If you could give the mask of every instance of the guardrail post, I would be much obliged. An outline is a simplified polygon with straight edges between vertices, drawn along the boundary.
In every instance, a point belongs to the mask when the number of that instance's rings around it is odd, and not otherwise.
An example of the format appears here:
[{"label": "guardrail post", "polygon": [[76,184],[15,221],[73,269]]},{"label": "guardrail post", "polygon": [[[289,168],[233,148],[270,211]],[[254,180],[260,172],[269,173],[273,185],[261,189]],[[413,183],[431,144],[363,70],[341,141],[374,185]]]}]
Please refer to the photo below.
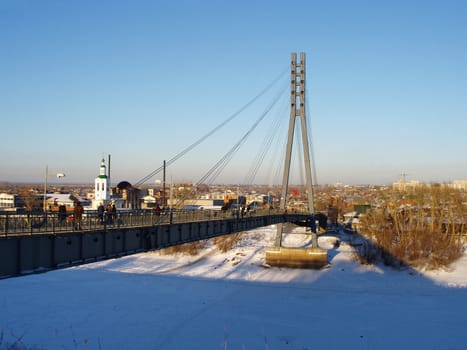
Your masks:
[{"label": "guardrail post", "polygon": [[30,228],[30,235],[34,234],[33,233],[33,226],[31,217],[29,213],[28,214],[28,221]]},{"label": "guardrail post", "polygon": [[5,217],[4,229],[5,237],[9,236],[8,235],[9,220],[9,216],[8,213]]}]

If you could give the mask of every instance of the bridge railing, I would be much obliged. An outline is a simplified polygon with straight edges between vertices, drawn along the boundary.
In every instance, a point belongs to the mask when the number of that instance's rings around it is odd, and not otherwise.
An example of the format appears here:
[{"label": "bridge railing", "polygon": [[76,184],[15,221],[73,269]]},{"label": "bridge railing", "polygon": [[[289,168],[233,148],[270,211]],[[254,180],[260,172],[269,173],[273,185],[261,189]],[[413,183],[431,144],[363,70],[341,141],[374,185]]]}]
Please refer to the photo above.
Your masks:
[{"label": "bridge railing", "polygon": [[139,227],[177,223],[218,220],[231,219],[241,219],[245,217],[283,214],[283,211],[279,209],[259,209],[243,212],[236,210],[219,211],[215,210],[168,210],[159,213],[153,210],[145,209],[136,209],[132,210],[119,210],[115,213],[107,213],[100,217],[96,210],[86,210],[80,221],[76,219],[73,213],[62,214],[55,212],[28,212],[20,213],[0,212],[0,235],[6,237],[10,235],[39,234],[58,234],[66,232],[79,231],[92,231],[106,229],[130,227]]}]

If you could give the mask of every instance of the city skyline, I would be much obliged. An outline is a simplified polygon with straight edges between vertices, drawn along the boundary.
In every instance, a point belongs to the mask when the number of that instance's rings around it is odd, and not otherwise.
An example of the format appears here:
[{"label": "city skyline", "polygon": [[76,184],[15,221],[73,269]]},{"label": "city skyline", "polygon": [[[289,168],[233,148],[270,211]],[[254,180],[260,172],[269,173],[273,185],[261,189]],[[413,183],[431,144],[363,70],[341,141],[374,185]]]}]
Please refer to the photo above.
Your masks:
[{"label": "city skyline", "polygon": [[[314,1],[279,1],[193,2],[114,1],[67,3],[44,1],[5,1],[0,4],[0,43],[5,54],[0,56],[0,114],[2,118],[2,150],[0,154],[0,181],[41,183],[47,165],[51,174],[64,172],[63,183],[92,183],[97,174],[101,159],[112,155],[112,182],[127,181],[134,183],[161,166],[236,112],[283,72],[288,72],[291,52],[305,52],[307,56],[307,114],[311,131],[318,184],[341,182],[345,184],[387,184],[397,181],[402,175],[425,182],[447,182],[467,178],[467,142],[464,136],[467,125],[467,43],[467,4],[460,1],[424,1],[380,3],[365,1],[323,3]],[[168,168],[167,180],[196,182],[232,147],[264,110],[271,98],[247,110],[233,122]],[[242,183],[257,151],[252,142],[236,155],[215,183]],[[269,147],[278,162],[273,169],[272,158],[267,158],[264,174],[259,172],[255,183],[277,182],[283,140],[279,137]],[[280,130],[285,136],[289,115],[286,91],[276,109],[281,118]],[[278,83],[288,87],[286,73]],[[271,121],[259,131],[268,132]],[[150,180],[162,179],[161,173]],[[261,142],[262,136],[252,136]]]}]

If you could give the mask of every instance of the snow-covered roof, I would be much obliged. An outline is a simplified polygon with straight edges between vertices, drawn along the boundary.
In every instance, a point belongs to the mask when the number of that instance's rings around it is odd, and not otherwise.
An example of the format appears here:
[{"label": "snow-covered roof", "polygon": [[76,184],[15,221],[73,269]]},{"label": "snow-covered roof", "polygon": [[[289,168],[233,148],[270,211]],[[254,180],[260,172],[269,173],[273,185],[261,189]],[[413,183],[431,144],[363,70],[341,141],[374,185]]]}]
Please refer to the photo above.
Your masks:
[{"label": "snow-covered roof", "polygon": [[53,202],[57,204],[71,205],[72,204],[77,200],[83,203],[83,204],[91,201],[87,198],[85,198],[80,196],[76,196],[72,194],[66,193],[68,194],[58,193],[47,193],[46,198],[47,202]]}]

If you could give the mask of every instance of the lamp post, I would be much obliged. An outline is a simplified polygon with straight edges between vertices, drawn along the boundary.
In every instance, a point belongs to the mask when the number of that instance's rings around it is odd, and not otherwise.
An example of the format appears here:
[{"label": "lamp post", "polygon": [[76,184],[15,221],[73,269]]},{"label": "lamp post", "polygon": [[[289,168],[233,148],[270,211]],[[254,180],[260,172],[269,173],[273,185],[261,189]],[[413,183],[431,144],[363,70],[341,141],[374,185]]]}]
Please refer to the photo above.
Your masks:
[{"label": "lamp post", "polygon": [[[43,210],[45,214],[47,210],[47,200],[46,202],[47,194],[47,186],[49,173],[48,172],[48,165],[46,165],[45,172],[44,192],[43,205]],[[64,173],[63,173],[56,173],[56,177],[59,179],[66,176],[65,175]]]}]

